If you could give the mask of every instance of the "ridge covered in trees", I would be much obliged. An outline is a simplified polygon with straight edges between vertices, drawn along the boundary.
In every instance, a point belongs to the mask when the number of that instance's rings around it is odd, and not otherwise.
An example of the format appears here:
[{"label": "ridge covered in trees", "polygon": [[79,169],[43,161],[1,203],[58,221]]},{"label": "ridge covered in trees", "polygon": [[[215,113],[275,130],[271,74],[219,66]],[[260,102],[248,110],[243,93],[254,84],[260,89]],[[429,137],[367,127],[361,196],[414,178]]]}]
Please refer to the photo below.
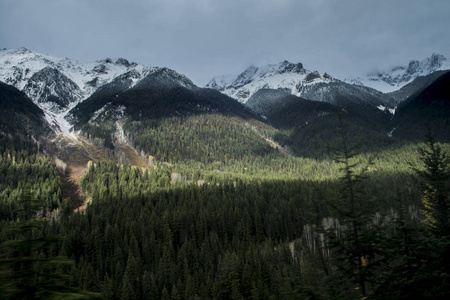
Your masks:
[{"label": "ridge covered in trees", "polygon": [[[377,148],[365,147],[361,153],[353,148],[355,137],[351,126],[337,120],[332,134],[337,138],[332,148],[317,149],[311,145],[303,146],[311,155],[301,157],[299,148],[293,148],[297,155],[290,155],[271,147],[267,141],[287,134],[257,120],[230,115],[200,113],[189,115],[138,120],[106,118],[83,126],[85,136],[116,158],[121,155],[117,134],[118,126],[123,126],[125,142],[135,149],[147,167],[132,166],[112,160],[90,162],[81,185],[90,201],[86,209],[73,211],[70,199],[62,199],[61,169],[52,157],[45,155],[33,139],[22,136],[0,135],[0,168],[1,204],[0,290],[11,299],[23,297],[23,289],[30,291],[30,297],[39,298],[46,285],[49,293],[58,290],[78,298],[101,297],[108,299],[359,299],[364,297],[386,299],[407,299],[419,295],[423,300],[449,297],[449,246],[448,225],[449,191],[449,145],[435,142],[431,136],[423,144],[387,143]],[[13,285],[11,279],[20,276],[21,269],[35,277],[36,290],[28,280]],[[27,240],[50,241],[17,251],[13,248]],[[39,207],[26,206],[27,191],[41,203]],[[37,225],[32,231],[10,231],[28,224]]]}]

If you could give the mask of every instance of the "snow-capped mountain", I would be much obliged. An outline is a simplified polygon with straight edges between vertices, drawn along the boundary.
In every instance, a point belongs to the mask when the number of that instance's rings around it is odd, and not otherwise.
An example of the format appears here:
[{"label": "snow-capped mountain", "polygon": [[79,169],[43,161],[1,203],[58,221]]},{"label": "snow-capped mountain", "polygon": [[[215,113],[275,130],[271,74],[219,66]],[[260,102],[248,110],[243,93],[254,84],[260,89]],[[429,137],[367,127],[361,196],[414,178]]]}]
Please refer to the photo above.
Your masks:
[{"label": "snow-capped mountain", "polygon": [[411,60],[407,66],[398,66],[386,71],[369,73],[366,77],[360,77],[344,80],[347,82],[352,84],[361,85],[374,88],[384,93],[392,92],[398,90],[418,77],[425,76],[440,70],[450,70],[450,61],[446,59],[443,55],[437,54],[432,54],[431,56],[420,61],[416,60]]},{"label": "snow-capped mountain", "polygon": [[[162,112],[167,115],[183,113],[183,109],[190,111],[241,111],[243,107],[237,107],[230,97],[242,103],[251,102],[254,112],[260,108],[258,102],[281,105],[277,97],[285,98],[287,94],[315,101],[326,102],[347,110],[371,112],[394,113],[396,104],[435,81],[445,71],[435,71],[450,69],[450,62],[441,55],[435,54],[424,60],[410,62],[408,66],[395,68],[390,71],[373,74],[364,79],[359,78],[345,82],[332,77],[326,73],[322,75],[318,72],[305,69],[301,63],[294,64],[287,61],[258,67],[252,65],[239,75],[214,77],[206,86],[207,90],[199,88],[187,77],[165,67],[150,67],[130,62],[123,58],[98,60],[93,62],[85,62],[36,53],[24,48],[17,49],[0,49],[0,81],[13,86],[27,95],[37,106],[43,110],[47,121],[56,133],[61,133],[72,139],[77,139],[77,135],[73,133],[74,123],[80,128],[84,123],[101,114],[108,107],[112,107],[125,115],[139,116],[144,112],[157,115]],[[382,93],[405,86],[396,93]],[[280,93],[270,93],[275,90]]]},{"label": "snow-capped mountain", "polygon": [[[253,99],[253,95],[257,94],[259,100],[264,102],[273,101],[273,94],[269,94],[271,99],[262,99],[268,94],[267,90],[276,90],[280,91],[309,100],[324,102],[339,106],[343,108],[352,103],[374,107],[385,107],[392,108],[390,104],[391,100],[390,97],[380,92],[365,86],[349,84],[335,78],[325,73],[321,75],[316,71],[310,71],[304,68],[301,63],[295,64],[285,61],[277,64],[260,67],[251,66],[242,73],[234,78],[229,76],[215,77],[205,87],[218,90],[227,95],[241,102],[246,103],[252,98],[252,109],[257,105]],[[260,91],[267,91],[263,93],[256,94]]]},{"label": "snow-capped mountain", "polygon": [[83,98],[83,93],[76,83],[71,80],[57,69],[46,67],[41,70],[33,74],[27,82],[22,91],[48,111],[55,112],[61,112],[71,104]]},{"label": "snow-capped mountain", "polygon": [[304,68],[301,63],[295,64],[286,61],[276,64],[271,64],[260,67],[251,66],[237,76],[221,76],[213,78],[205,87],[215,89],[243,103],[245,103],[253,94],[262,89],[274,89],[285,90],[296,96],[301,96],[303,90],[307,89],[308,86],[320,83],[328,82],[332,82],[333,78],[325,73],[322,77],[317,71],[310,71]]},{"label": "snow-capped mountain", "polygon": [[71,131],[72,126],[68,122],[66,117],[69,111],[79,103],[88,98],[100,88],[114,82],[121,82],[126,84],[121,89],[132,88],[149,75],[161,72],[176,73],[179,79],[180,85],[194,87],[192,82],[184,76],[166,68],[150,67],[135,63],[131,63],[123,58],[98,60],[93,62],[86,62],[37,53],[24,48],[18,49],[0,49],[0,81],[13,86],[22,91],[37,105],[44,110],[47,120],[57,133],[62,133],[72,138],[76,138]]},{"label": "snow-capped mountain", "polygon": [[[68,97],[64,93],[72,94],[73,100],[80,100],[89,96],[99,87],[111,81],[115,78],[127,72],[134,71],[135,76],[133,77],[135,82],[144,77],[154,69],[138,64],[128,62],[125,58],[111,59],[106,59],[93,62],[84,62],[37,53],[31,51],[25,48],[17,49],[4,49],[0,50],[0,80],[17,88],[24,91],[31,99],[37,102],[49,93],[53,96],[58,97]],[[65,83],[63,86],[52,88],[56,81],[62,78]]]}]

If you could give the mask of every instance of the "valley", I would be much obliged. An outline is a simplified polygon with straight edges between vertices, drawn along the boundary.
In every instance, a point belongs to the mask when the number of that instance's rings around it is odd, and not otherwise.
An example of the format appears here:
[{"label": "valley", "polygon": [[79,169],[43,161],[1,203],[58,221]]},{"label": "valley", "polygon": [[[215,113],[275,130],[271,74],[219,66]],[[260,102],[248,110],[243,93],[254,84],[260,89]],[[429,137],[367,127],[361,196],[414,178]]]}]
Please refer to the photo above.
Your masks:
[{"label": "valley", "polygon": [[[36,284],[68,288],[79,298],[134,299],[407,299],[419,295],[428,300],[449,295],[449,251],[450,123],[450,76],[447,59],[438,55],[365,78],[342,80],[287,61],[258,67],[253,65],[234,77],[216,77],[204,88],[196,86],[189,78],[165,67],[147,67],[122,58],[83,62],[40,54],[23,48],[0,50],[0,222],[2,226],[0,254],[26,269]],[[20,283],[23,277],[17,269],[2,259],[0,267]],[[19,255],[5,247],[22,241],[29,247]],[[69,264],[45,265],[43,258],[50,261],[63,256]],[[12,282],[0,277],[0,292]],[[58,279],[48,284],[44,271]],[[36,227],[32,233],[24,233],[29,223]],[[374,90],[377,85],[385,86],[388,90]],[[46,242],[35,246],[41,238]]]}]

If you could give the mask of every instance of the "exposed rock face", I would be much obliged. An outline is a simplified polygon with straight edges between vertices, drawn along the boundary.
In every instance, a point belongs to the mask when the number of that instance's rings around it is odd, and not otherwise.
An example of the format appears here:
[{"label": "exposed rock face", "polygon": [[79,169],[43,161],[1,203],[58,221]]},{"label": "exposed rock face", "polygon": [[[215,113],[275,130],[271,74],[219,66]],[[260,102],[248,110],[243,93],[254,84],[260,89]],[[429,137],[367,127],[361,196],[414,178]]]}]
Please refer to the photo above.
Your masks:
[{"label": "exposed rock face", "polygon": [[83,93],[76,83],[75,83],[66,76],[56,69],[49,67],[45,67],[45,68],[35,73],[28,81],[22,91],[26,93],[29,97],[42,106],[43,106],[53,113],[58,113],[64,110],[72,103],[82,99]]}]

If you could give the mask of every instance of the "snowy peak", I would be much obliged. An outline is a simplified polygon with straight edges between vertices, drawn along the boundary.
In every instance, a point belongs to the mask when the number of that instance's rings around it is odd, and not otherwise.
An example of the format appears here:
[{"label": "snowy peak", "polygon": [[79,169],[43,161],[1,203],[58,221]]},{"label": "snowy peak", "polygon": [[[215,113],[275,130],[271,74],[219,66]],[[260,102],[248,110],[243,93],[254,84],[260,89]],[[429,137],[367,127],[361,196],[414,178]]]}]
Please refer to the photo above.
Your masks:
[{"label": "snowy peak", "polygon": [[305,69],[304,69],[302,64],[300,63],[295,64],[291,63],[286,60],[284,61],[278,65],[278,70],[276,71],[280,74],[289,73],[294,73],[303,74],[305,73]]},{"label": "snowy peak", "polygon": [[356,107],[367,110],[368,109],[376,110],[376,106],[381,106],[391,108],[389,96],[370,88],[359,85],[349,84],[334,78],[326,73],[321,74],[317,71],[312,71],[305,69],[301,63],[294,64],[287,61],[284,61],[277,64],[266,65],[261,67],[251,66],[234,78],[226,77],[216,77],[208,83],[207,87],[215,89],[243,103],[248,104],[254,108],[258,106],[257,102],[274,102],[274,98],[286,99],[289,94],[309,100],[329,103],[341,107],[351,108]]},{"label": "snowy peak", "polygon": [[295,64],[291,63],[287,61],[284,61],[276,65],[268,65],[261,67],[250,66],[247,70],[240,74],[232,84],[234,87],[238,88],[254,81],[265,78],[269,79],[270,78],[276,75],[291,74],[300,74],[302,75],[306,73],[306,71],[301,63]]},{"label": "snowy peak", "polygon": [[46,67],[32,75],[25,86],[22,91],[31,99],[53,112],[60,112],[66,108],[70,104],[81,99],[83,94],[78,85],[58,70],[50,67]]},{"label": "snowy peak", "polygon": [[[33,52],[25,48],[17,49],[4,49],[0,50],[0,80],[21,90],[28,84],[28,80],[36,73],[45,68],[49,67],[58,71],[76,84],[82,92],[82,98],[87,98],[99,87],[110,82],[115,78],[123,74],[133,70],[144,76],[149,72],[148,68],[142,65],[135,63],[131,63],[127,60],[123,58],[111,59],[109,58],[92,62],[85,62],[41,54]],[[35,101],[38,99],[31,98]]]},{"label": "snowy peak", "polygon": [[414,60],[410,62],[406,71],[406,73],[412,75],[420,73],[426,73],[428,74],[435,71],[440,70],[440,68],[444,66],[448,67],[450,66],[450,62],[448,62],[446,58],[442,55],[433,53],[430,57],[425,59],[421,61]]},{"label": "snowy peak", "polygon": [[4,49],[0,50],[0,80],[6,83],[14,86],[21,91],[28,81],[34,73],[46,67],[55,67],[55,64],[51,61],[42,56],[36,54],[23,47],[18,49]]},{"label": "snowy peak", "polygon": [[256,74],[257,74],[259,69],[257,67],[252,65],[252,66],[249,67],[243,72],[233,81],[232,86],[235,88],[239,88],[255,80]]},{"label": "snowy peak", "polygon": [[276,89],[285,90],[295,95],[300,96],[303,85],[311,84],[321,82],[327,82],[333,80],[330,75],[322,76],[316,71],[312,72],[305,69],[301,63],[294,64],[286,60],[277,64],[269,64],[264,66],[258,67],[252,65],[240,74],[234,77],[230,76],[221,76],[213,78],[205,87],[218,90],[231,97],[245,103],[254,93],[261,89]]},{"label": "snowy peak", "polygon": [[219,91],[223,91],[226,87],[230,86],[236,78],[236,76],[234,75],[220,75],[222,76],[217,76],[212,79],[205,87],[207,88],[214,89]]},{"label": "snowy peak", "polygon": [[109,58],[92,62],[85,62],[33,52],[23,47],[18,49],[0,49],[0,81],[13,86],[26,93],[28,97],[44,111],[47,120],[54,130],[72,139],[77,139],[71,130],[71,126],[65,119],[71,108],[88,98],[96,91],[110,83],[120,84],[126,88],[131,88],[148,75],[159,68],[146,67],[139,64],[130,62],[123,58],[113,59]]},{"label": "snowy peak", "polygon": [[97,62],[103,65],[108,64],[116,65],[120,65],[125,67],[128,68],[137,66],[137,63],[130,63],[127,59],[123,58],[118,58],[114,60],[110,58],[107,58],[103,60],[98,60]]},{"label": "snowy peak", "polygon": [[450,64],[443,55],[437,54],[432,54],[432,56],[421,61],[413,60],[409,62],[408,66],[399,66],[395,67],[388,71],[382,72],[373,73],[369,74],[369,80],[376,81],[381,80],[393,86],[398,85],[406,84],[414,79],[419,76],[424,76],[443,68],[449,68]]},{"label": "snowy peak", "polygon": [[164,67],[155,67],[142,79],[133,87],[136,89],[141,89],[154,88],[158,89],[163,88],[172,88],[183,87],[191,90],[197,88],[193,82],[189,78],[171,69]]},{"label": "snowy peak", "polygon": [[450,69],[450,62],[443,55],[437,54],[432,54],[431,56],[420,61],[416,60],[412,60],[405,66],[397,66],[387,71],[375,72],[370,73],[364,78],[354,78],[345,81],[355,84],[363,85],[377,89],[385,93],[392,92],[397,90],[409,83],[419,76],[425,76],[437,71]]}]

